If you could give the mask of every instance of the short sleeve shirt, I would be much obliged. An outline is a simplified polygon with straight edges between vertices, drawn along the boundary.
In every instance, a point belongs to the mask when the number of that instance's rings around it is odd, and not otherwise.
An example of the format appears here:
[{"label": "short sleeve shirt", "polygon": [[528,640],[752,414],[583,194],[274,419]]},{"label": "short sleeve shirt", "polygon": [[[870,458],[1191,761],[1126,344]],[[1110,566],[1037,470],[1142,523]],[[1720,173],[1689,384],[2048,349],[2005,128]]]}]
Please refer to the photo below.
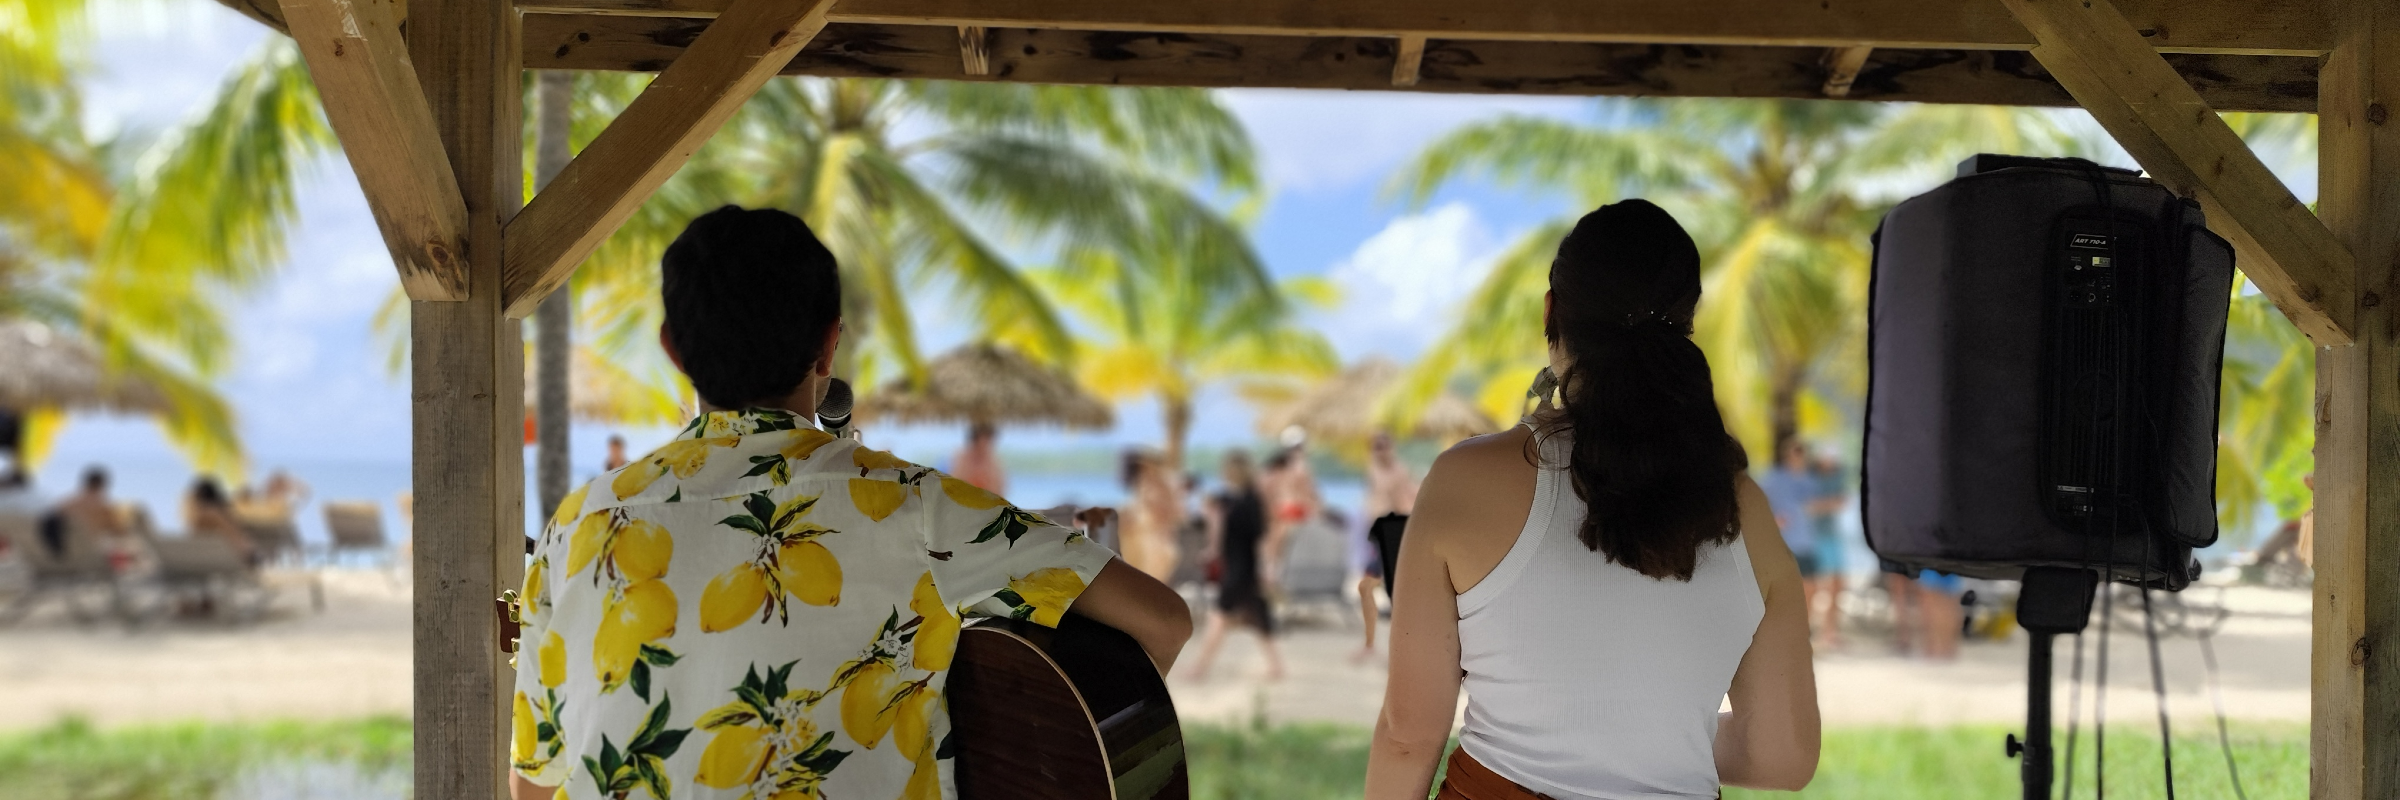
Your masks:
[{"label": "short sleeve shirt", "polygon": [[1781,537],[1795,555],[1813,553],[1814,545],[1807,506],[1819,496],[1819,482],[1804,471],[1791,471],[1778,467],[1767,470],[1757,481],[1779,522]]},{"label": "short sleeve shirt", "polygon": [[665,446],[595,480],[566,498],[540,537],[521,592],[525,618],[514,694],[512,762],[516,772],[573,800],[638,797],[743,800],[933,800],[955,797],[944,689],[964,616],[998,614],[1052,626],[1114,554],[1104,547],[958,479],[824,433],[786,411],[755,409],[706,413]]}]

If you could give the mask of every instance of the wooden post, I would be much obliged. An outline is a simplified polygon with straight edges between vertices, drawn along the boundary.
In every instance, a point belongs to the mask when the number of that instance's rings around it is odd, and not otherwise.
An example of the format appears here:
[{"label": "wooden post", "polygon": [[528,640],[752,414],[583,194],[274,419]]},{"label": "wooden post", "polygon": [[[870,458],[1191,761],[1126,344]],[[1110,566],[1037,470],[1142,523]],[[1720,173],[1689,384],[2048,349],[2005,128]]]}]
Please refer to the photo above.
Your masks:
[{"label": "wooden post", "polygon": [[501,650],[493,600],[502,590],[520,585],[523,567],[522,344],[520,324],[502,313],[503,226],[522,206],[520,35],[514,6],[497,0],[411,0],[409,50],[466,205],[467,294],[458,302],[416,302],[411,305],[413,434],[415,794],[446,800],[505,797],[509,770],[506,758],[512,676]]},{"label": "wooden post", "polygon": [[1829,48],[1822,59],[1826,69],[1826,77],[1821,90],[1825,96],[1833,98],[1845,98],[1874,49],[1871,45]]},{"label": "wooden post", "polygon": [[1427,40],[1425,36],[1412,34],[1399,37],[1392,77],[1392,86],[1404,88],[1415,86],[1419,80],[1423,56]]},{"label": "wooden post", "polygon": [[2400,9],[2379,0],[2335,0],[2329,4],[2337,43],[2322,64],[2319,107],[2320,137],[2319,214],[2353,255],[2356,268],[2355,343],[2318,352],[2314,632],[2312,652],[2311,797],[2323,800],[2400,797],[2400,607],[2400,383],[2400,224],[2400,120],[2392,119],[2400,101]]}]

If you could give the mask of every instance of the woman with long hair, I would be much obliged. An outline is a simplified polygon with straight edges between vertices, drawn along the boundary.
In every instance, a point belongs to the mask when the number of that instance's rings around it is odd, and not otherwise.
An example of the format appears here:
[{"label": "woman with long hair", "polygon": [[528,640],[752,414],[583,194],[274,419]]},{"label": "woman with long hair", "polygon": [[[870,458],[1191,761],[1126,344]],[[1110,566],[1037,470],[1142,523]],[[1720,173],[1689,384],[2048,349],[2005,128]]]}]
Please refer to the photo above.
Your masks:
[{"label": "woman with long hair", "polygon": [[1390,643],[1390,678],[1371,753],[1366,796],[1372,800],[1422,800],[1432,786],[1463,684],[1470,701],[1440,799],[1715,798],[1723,784],[1794,791],[1808,784],[1817,764],[1819,729],[1805,604],[1798,570],[1759,488],[1742,473],[1747,460],[1723,427],[1705,357],[1688,337],[1700,292],[1699,252],[1681,226],[1655,204],[1631,199],[1588,213],[1562,242],[1551,269],[1545,331],[1559,398],[1510,431],[1469,440],[1447,451],[1432,466],[1403,538]]}]

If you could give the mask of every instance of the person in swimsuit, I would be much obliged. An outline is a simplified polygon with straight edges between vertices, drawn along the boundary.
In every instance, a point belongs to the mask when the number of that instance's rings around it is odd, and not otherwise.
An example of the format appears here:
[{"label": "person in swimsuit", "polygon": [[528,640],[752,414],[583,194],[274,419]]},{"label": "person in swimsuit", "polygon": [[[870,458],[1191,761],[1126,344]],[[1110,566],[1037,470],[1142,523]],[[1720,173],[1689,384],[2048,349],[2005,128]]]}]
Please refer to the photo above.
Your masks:
[{"label": "person in swimsuit", "polygon": [[1375,654],[1378,608],[1375,595],[1380,588],[1388,600],[1396,572],[1401,540],[1418,491],[1418,482],[1407,466],[1398,459],[1392,438],[1386,433],[1377,433],[1371,441],[1367,469],[1367,492],[1364,515],[1370,521],[1367,532],[1377,569],[1361,576],[1358,587],[1364,642],[1352,656],[1353,663],[1363,662]]},{"label": "person in swimsuit", "polygon": [[1203,560],[1221,560],[1220,588],[1191,677],[1204,681],[1232,622],[1257,632],[1267,664],[1266,680],[1279,680],[1283,673],[1282,660],[1275,641],[1273,610],[1263,591],[1260,568],[1269,549],[1267,521],[1256,475],[1246,452],[1234,449],[1225,455],[1222,474],[1226,489],[1206,505],[1209,544]]}]

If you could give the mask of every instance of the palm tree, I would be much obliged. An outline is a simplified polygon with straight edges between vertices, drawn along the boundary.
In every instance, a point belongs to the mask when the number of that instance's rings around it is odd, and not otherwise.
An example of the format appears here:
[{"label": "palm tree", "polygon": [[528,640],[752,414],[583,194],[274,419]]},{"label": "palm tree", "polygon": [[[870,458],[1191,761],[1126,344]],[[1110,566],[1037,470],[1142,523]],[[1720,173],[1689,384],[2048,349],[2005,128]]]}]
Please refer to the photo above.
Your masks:
[{"label": "palm tree", "polygon": [[1182,468],[1196,398],[1212,383],[1229,382],[1254,400],[1291,396],[1298,380],[1328,376],[1338,367],[1338,357],[1321,334],[1296,322],[1298,305],[1329,306],[1335,299],[1331,286],[1316,276],[1275,280],[1247,246],[1221,249],[1196,240],[1171,225],[1154,223],[1105,246],[1070,248],[1058,266],[1038,273],[1037,279],[1082,325],[1092,350],[1078,360],[1081,381],[1110,400],[1144,396],[1154,397],[1161,407],[1166,463]]},{"label": "palm tree", "polygon": [[[30,21],[24,35],[0,35],[0,233],[0,314],[36,320],[99,344],[112,367],[162,388],[170,407],[160,420],[172,440],[204,471],[236,473],[242,461],[231,412],[208,384],[230,364],[231,341],[217,303],[230,294],[256,285],[280,262],[284,231],[294,218],[293,185],[302,166],[334,145],[331,134],[314,112],[316,97],[303,64],[287,40],[273,40],[250,58],[201,114],[152,141],[90,142],[79,129],[72,54],[81,30],[81,4],[0,0],[0,18]],[[64,424],[60,409],[34,409],[37,444]]]},{"label": "palm tree", "polygon": [[[2304,479],[2313,469],[2315,348],[2266,298],[2248,289],[2246,281],[2236,281],[2229,315],[2224,370],[2221,383],[2217,491],[2220,528],[2237,532],[2251,531],[2262,510],[2282,519],[2295,519],[2309,506],[2310,494]],[[2279,153],[2296,161],[2314,161],[2317,138],[2317,117],[2308,114],[2227,114],[2227,121],[2262,153]]]},{"label": "palm tree", "polygon": [[[1976,151],[2077,154],[2083,143],[2042,113],[1998,108],[1935,106],[1900,107],[1818,101],[1603,101],[1595,124],[1514,116],[1461,129],[1434,143],[1393,178],[1391,190],[1418,204],[1454,180],[1480,176],[1510,186],[1564,194],[1581,210],[1639,194],[1666,206],[1689,229],[1703,252],[1705,296],[1694,334],[1714,366],[1718,397],[1733,432],[1756,454],[1800,432],[1829,433],[1842,429],[1842,409],[1863,391],[1867,237],[1889,201],[1872,188],[1925,177]],[[1505,252],[1487,279],[1460,305],[1455,329],[1419,362],[1395,407],[1403,416],[1455,380],[1475,384],[1487,410],[1500,420],[1521,414],[1524,388],[1541,363],[1541,311],[1549,257],[1574,220],[1566,217],[1540,226]]]},{"label": "palm tree", "polygon": [[[1009,339],[1037,358],[1061,362],[1073,358],[1074,340],[1051,304],[1002,248],[1028,250],[1101,246],[1152,220],[1199,246],[1227,250],[1246,247],[1242,235],[1200,192],[1214,190],[1239,198],[1256,189],[1253,157],[1246,135],[1229,112],[1202,91],[783,77],[770,82],[578,272],[580,305],[607,350],[628,358],[652,358],[646,343],[661,313],[655,300],[657,257],[690,218],[722,203],[778,206],[802,216],[835,253],[843,269],[844,307],[851,336],[836,369],[861,386],[893,376],[923,379],[914,296],[943,292],[972,337]],[[587,141],[633,94],[625,86],[578,92],[577,144]]]}]

